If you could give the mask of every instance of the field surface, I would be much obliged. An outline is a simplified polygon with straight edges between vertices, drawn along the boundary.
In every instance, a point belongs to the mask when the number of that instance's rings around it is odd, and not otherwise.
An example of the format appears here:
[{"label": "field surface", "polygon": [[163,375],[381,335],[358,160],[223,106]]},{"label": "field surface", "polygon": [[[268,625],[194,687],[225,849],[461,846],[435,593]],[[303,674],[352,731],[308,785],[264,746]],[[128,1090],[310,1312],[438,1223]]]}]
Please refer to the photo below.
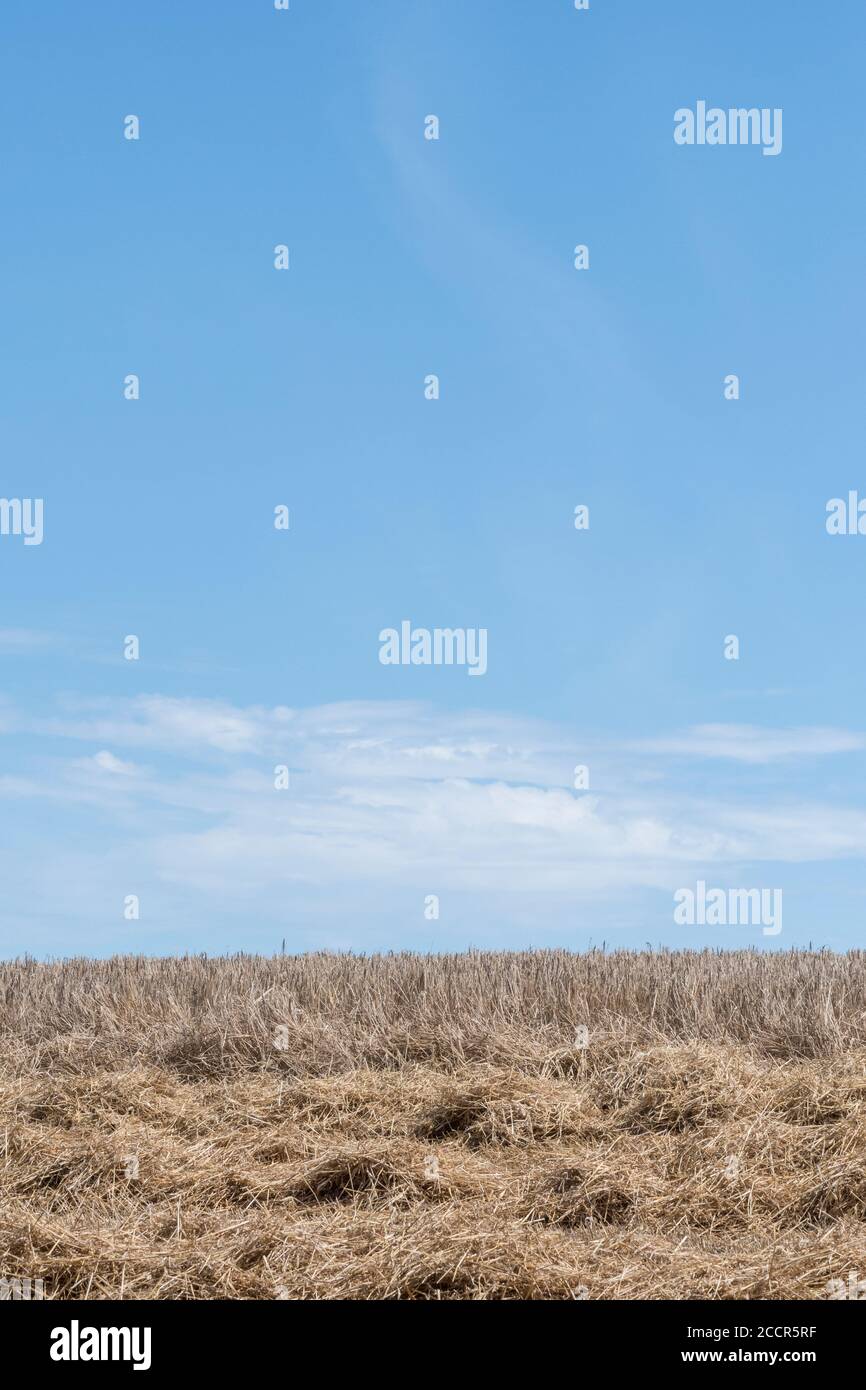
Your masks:
[{"label": "field surface", "polygon": [[866,953],[554,953],[360,957],[334,955],[7,963],[0,970],[0,1278],[42,1278],[47,1298],[440,1299],[827,1299],[830,1280],[866,1279]]}]

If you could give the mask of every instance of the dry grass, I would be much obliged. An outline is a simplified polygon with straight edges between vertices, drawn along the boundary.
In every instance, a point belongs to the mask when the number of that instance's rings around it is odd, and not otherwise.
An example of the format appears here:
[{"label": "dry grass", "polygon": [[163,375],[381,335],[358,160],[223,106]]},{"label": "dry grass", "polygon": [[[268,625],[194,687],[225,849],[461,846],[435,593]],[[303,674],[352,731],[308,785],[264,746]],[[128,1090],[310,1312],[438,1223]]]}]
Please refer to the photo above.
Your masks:
[{"label": "dry grass", "polygon": [[0,965],[0,1276],[43,1278],[50,1297],[451,1299],[822,1298],[830,1278],[866,1277],[866,953],[542,953],[357,958],[344,956],[162,960],[142,958]]}]

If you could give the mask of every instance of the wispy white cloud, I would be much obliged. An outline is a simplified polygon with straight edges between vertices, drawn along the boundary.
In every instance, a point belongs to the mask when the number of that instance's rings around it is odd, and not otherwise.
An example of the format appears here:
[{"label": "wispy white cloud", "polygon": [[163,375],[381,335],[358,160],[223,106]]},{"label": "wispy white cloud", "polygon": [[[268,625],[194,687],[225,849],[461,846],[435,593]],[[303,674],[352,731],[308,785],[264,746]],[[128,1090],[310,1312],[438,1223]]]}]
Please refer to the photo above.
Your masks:
[{"label": "wispy white cloud", "polygon": [[95,754],[92,760],[93,764],[101,770],[110,774],[128,776],[135,774],[138,770],[135,764],[123,761],[107,750],[102,750]]},{"label": "wispy white cloud", "polygon": [[[190,887],[221,902],[312,886],[324,893],[356,883],[396,886],[433,878],[443,887],[492,892],[568,893],[572,898],[645,886],[667,889],[696,871],[759,861],[785,864],[866,856],[866,811],[818,802],[806,796],[758,797],[744,787],[709,795],[654,779],[629,749],[594,748],[554,726],[506,716],[447,714],[409,703],[358,702],[303,709],[253,707],[152,696],[82,702],[49,717],[17,716],[20,726],[75,744],[75,757],[52,759],[50,775],[6,777],[0,785],[2,796],[78,803],[103,814],[157,881]],[[662,755],[733,758],[755,764],[799,754],[824,754],[862,747],[861,736],[830,730],[773,730],[713,725],[640,745],[656,767]],[[570,778],[576,762],[593,762],[593,790],[576,794]],[[605,760],[617,754],[631,772],[605,778]],[[128,748],[148,749],[148,768],[119,755]],[[288,791],[274,786],[276,764],[291,768]]]},{"label": "wispy white cloud", "polygon": [[30,629],[17,629],[8,628],[0,630],[0,655],[9,656],[19,654],[27,654],[56,646],[60,640],[52,633]]},{"label": "wispy white cloud", "polygon": [[278,707],[270,710],[257,707],[241,709],[217,700],[175,698],[158,695],[142,695],[133,699],[67,700],[61,714],[43,718],[23,721],[23,727],[52,736],[191,753],[212,750],[231,754],[262,752],[276,735],[276,731],[292,720],[292,711]]},{"label": "wispy white cloud", "polygon": [[832,728],[816,727],[776,729],[734,724],[707,724],[693,727],[679,734],[640,741],[632,745],[636,751],[652,754],[706,758],[724,758],[753,763],[768,763],[782,759],[823,756],[866,749],[866,734]]}]

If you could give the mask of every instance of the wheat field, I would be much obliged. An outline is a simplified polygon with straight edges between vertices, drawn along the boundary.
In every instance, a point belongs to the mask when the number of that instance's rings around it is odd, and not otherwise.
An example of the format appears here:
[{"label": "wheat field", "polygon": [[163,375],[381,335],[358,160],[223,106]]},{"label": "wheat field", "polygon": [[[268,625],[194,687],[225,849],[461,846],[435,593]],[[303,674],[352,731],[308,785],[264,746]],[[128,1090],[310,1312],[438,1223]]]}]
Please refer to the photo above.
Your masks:
[{"label": "wheat field", "polygon": [[819,1299],[853,1271],[866,1278],[866,952],[561,952],[157,958],[0,963],[0,1277],[43,1279],[46,1299]]}]

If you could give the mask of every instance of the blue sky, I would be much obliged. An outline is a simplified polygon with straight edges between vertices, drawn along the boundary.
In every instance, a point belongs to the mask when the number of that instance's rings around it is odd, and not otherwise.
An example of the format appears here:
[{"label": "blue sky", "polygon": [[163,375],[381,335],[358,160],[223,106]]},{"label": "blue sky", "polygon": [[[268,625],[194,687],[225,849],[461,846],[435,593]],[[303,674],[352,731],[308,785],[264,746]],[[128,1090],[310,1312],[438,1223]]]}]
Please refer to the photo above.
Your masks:
[{"label": "blue sky", "polygon": [[[4,10],[0,64],[3,497],[45,499],[43,544],[0,535],[0,954],[273,949],[563,945],[863,946],[866,729],[861,603],[866,537],[828,537],[826,503],[866,484],[861,436],[863,155],[861,83],[866,17],[858,8],[776,0],[715,5],[510,0],[293,0],[287,13],[264,1],[72,7],[50,2]],[[723,888],[783,888],[784,931],[675,925],[672,893],[701,879]],[[673,140],[675,110],[709,105],[783,109],[784,149],[680,147]],[[380,664],[378,633],[407,619],[419,627],[486,628],[489,670]],[[123,399],[126,374],[140,375],[141,399]],[[574,791],[574,765],[590,767],[590,790]],[[575,244],[590,247],[590,270],[573,269]],[[590,530],[573,529],[575,505],[590,506]],[[273,508],[290,507],[290,531],[274,530]],[[123,659],[125,635],[140,637],[140,660]],[[290,270],[274,270],[276,244],[290,246]],[[140,116],[140,140],[123,139],[126,115]],[[740,660],[723,659],[726,635],[740,637]],[[740,400],[724,399],[727,374],[740,376]],[[440,400],[425,400],[424,378],[439,375]],[[439,116],[439,141],[423,139],[427,115]],[[274,789],[274,766],[285,764],[291,786]],[[139,920],[123,917],[129,894],[139,897]]]}]

